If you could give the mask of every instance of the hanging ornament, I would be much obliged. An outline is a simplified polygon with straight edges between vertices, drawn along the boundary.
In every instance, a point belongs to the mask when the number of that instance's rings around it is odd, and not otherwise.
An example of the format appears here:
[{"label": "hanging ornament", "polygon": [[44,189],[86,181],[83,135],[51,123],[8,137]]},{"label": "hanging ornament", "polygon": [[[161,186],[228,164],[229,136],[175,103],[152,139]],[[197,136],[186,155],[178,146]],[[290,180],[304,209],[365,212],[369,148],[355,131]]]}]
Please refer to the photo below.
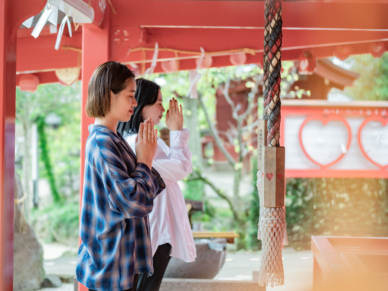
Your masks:
[{"label": "hanging ornament", "polygon": [[31,74],[27,74],[25,75],[21,75],[19,81],[19,87],[21,91],[31,92],[35,92],[36,91],[39,84],[39,77],[35,75]]},{"label": "hanging ornament", "polygon": [[314,55],[309,51],[305,51],[304,53],[300,55],[299,60],[299,74],[304,75],[311,74],[315,71],[316,67],[316,59]]},{"label": "hanging ornament", "polygon": [[80,72],[80,68],[76,67],[77,68],[74,68],[57,69],[55,72],[55,73],[60,83],[63,85],[69,86],[79,79]]},{"label": "hanging ornament", "polygon": [[174,60],[169,60],[161,62],[161,66],[164,72],[169,73],[176,72],[178,67],[177,60],[173,59]]},{"label": "hanging ornament", "polygon": [[239,66],[245,64],[246,62],[247,57],[245,53],[243,52],[238,52],[240,53],[235,53],[230,55],[230,62],[235,66]]},{"label": "hanging ornament", "polygon": [[345,46],[338,46],[334,49],[333,53],[335,57],[336,57],[342,61],[346,60],[350,55],[352,52],[352,47],[347,45]]},{"label": "hanging ornament", "polygon": [[382,42],[378,42],[380,43],[371,43],[369,46],[369,50],[373,57],[375,58],[379,58],[383,56],[385,52],[386,52],[384,43]]},{"label": "hanging ornament", "polygon": [[196,60],[196,64],[199,69],[207,69],[211,67],[212,63],[212,57],[210,55],[206,55],[202,58],[197,58]]},{"label": "hanging ornament", "polygon": [[129,63],[127,66],[134,74],[136,78],[140,76],[141,74],[139,66],[134,63]]}]

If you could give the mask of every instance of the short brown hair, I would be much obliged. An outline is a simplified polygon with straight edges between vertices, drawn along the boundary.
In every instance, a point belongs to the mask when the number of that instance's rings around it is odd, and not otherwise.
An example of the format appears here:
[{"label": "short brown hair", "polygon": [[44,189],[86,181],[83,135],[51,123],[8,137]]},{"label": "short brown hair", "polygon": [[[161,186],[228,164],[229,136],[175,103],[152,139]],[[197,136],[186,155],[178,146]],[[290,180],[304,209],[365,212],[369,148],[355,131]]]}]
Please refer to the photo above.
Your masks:
[{"label": "short brown hair", "polygon": [[110,101],[111,91],[115,94],[117,94],[126,88],[127,80],[131,78],[135,79],[134,73],[126,66],[117,62],[109,61],[98,66],[91,78],[88,85],[88,95],[86,105],[86,112],[89,117],[97,118],[98,117],[105,117],[106,114],[110,112]]}]

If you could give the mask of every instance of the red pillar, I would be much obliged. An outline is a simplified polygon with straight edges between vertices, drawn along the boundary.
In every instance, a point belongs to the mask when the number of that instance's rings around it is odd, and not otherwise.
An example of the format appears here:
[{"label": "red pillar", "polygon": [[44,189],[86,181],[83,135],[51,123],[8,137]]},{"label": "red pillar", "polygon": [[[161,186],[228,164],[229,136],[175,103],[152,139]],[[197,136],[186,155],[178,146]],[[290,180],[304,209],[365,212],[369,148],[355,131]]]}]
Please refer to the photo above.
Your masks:
[{"label": "red pillar", "polygon": [[[89,134],[88,130],[88,126],[94,122],[94,119],[87,116],[85,109],[88,92],[88,83],[95,69],[101,64],[109,60],[110,55],[109,50],[110,17],[110,9],[108,6],[105,12],[104,19],[100,27],[93,24],[84,24],[83,28],[82,45],[82,104],[81,108],[82,112],[81,123],[81,167],[80,208],[82,201],[82,194],[84,176],[85,156],[85,145]],[[86,287],[79,283],[78,290],[83,291],[88,291]]]},{"label": "red pillar", "polygon": [[16,96],[15,92],[16,82],[16,31],[23,21],[34,15],[39,13],[44,7],[46,0],[33,0],[26,2],[22,0],[0,0],[0,291],[9,291],[13,290],[13,230],[14,208],[14,185],[15,161],[14,157],[15,147],[15,102]]}]

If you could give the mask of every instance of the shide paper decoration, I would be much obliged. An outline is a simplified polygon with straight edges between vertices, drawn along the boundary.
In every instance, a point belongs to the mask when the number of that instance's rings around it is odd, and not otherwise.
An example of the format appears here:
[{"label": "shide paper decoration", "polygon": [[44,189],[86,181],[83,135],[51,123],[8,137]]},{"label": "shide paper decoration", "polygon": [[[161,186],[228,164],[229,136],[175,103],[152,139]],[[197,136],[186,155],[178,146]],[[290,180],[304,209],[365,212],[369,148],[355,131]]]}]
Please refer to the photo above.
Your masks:
[{"label": "shide paper decoration", "polygon": [[[40,34],[47,22],[50,23],[56,27],[58,24],[58,16],[59,10],[66,14],[61,23],[60,27],[58,31],[57,38],[55,45],[55,49],[58,50],[59,49],[65,27],[67,23],[67,25],[70,37],[72,37],[72,32],[70,20],[70,16],[77,24],[84,23],[92,23],[94,18],[94,12],[92,8],[87,4],[81,0],[48,0],[46,5],[38,21],[35,26],[31,35],[35,38],[39,37]],[[31,28],[35,15],[25,21],[25,22],[22,24],[28,28]]]},{"label": "shide paper decoration", "polygon": [[264,120],[260,120],[258,131],[259,136],[258,149],[258,179],[257,184],[260,195],[260,211],[259,232],[262,243],[262,254],[259,278],[259,284],[262,286],[279,286],[284,284],[284,274],[282,258],[282,250],[286,225],[284,204],[285,186],[285,151],[284,147],[280,147],[279,141],[280,137],[281,105],[280,99],[281,67],[282,25],[282,5],[281,0],[265,0],[265,7],[264,53],[263,67],[264,71]]}]

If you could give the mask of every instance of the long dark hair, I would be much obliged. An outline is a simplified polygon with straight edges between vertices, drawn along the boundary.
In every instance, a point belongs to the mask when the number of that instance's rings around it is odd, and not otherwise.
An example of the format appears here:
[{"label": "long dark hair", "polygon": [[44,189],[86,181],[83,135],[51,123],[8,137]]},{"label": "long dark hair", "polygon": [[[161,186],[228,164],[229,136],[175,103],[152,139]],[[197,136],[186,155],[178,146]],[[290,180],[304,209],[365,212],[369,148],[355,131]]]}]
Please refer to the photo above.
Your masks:
[{"label": "long dark hair", "polygon": [[137,88],[135,94],[135,98],[138,104],[135,108],[133,114],[128,122],[119,122],[117,129],[118,133],[119,133],[123,136],[130,134],[134,134],[138,133],[140,125],[144,120],[141,114],[142,111],[145,106],[149,106],[155,104],[158,99],[158,94],[160,89],[159,85],[151,81],[139,77],[136,81]]}]

